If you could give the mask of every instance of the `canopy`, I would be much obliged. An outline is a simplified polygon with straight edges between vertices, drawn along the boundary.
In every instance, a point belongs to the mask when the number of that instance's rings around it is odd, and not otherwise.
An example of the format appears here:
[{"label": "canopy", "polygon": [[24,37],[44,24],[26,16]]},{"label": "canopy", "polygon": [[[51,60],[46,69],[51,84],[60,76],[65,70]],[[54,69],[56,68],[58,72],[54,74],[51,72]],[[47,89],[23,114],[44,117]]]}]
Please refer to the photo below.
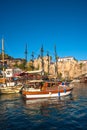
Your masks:
[{"label": "canopy", "polygon": [[33,74],[37,73],[41,73],[43,71],[41,70],[36,70],[32,71],[26,71],[25,73]]},{"label": "canopy", "polygon": [[43,71],[41,70],[36,70],[32,71],[29,71],[23,72],[17,75],[18,76],[23,76],[29,74],[39,74]]}]

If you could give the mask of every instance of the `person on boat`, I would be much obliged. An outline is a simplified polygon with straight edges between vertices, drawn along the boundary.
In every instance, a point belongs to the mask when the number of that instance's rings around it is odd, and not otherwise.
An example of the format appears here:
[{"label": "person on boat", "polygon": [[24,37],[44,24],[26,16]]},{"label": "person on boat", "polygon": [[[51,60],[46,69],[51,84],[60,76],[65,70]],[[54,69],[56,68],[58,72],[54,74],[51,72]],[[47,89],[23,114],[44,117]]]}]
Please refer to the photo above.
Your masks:
[{"label": "person on boat", "polygon": [[66,83],[62,82],[62,86],[66,85],[64,84]]}]

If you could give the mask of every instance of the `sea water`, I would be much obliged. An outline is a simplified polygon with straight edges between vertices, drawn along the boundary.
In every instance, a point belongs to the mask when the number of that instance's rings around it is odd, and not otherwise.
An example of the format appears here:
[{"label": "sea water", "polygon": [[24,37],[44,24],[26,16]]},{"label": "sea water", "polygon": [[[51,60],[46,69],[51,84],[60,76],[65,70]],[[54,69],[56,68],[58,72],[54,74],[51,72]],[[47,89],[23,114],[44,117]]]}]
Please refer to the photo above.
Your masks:
[{"label": "sea water", "polygon": [[87,84],[75,84],[74,87],[72,94],[66,97],[63,97],[59,99],[58,97],[56,98],[51,99],[35,100],[30,100],[26,101],[23,99],[21,94],[17,94],[1,95],[0,98],[0,130],[87,130]]}]

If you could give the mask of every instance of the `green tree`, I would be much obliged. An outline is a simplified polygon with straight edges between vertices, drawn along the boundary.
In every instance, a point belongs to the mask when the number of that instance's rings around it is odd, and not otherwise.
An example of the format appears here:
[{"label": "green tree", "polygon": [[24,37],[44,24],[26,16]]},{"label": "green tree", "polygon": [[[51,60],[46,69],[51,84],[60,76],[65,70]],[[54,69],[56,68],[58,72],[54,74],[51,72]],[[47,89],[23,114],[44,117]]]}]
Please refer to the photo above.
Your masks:
[{"label": "green tree", "polygon": [[[4,54],[4,59],[15,59],[7,54]],[[0,53],[0,61],[2,58],[2,53]]]},{"label": "green tree", "polygon": [[80,69],[82,69],[83,63],[80,63]]}]

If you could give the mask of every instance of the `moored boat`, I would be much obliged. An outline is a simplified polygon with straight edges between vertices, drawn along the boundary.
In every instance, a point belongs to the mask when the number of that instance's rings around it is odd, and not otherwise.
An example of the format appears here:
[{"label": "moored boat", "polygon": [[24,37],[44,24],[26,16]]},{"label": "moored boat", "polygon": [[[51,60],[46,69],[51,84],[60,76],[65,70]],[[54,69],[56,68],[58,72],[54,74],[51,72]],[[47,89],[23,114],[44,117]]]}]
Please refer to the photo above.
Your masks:
[{"label": "moored boat", "polygon": [[3,77],[1,78],[0,76],[0,94],[6,94],[17,93],[21,92],[22,87],[22,83],[16,83],[15,81],[11,81],[13,77],[13,70],[10,68],[9,68],[5,70],[4,65],[5,67],[4,62],[4,39],[2,39],[2,59],[3,67],[2,65],[3,69],[2,74]]},{"label": "moored boat", "polygon": [[21,83],[20,84],[16,84],[13,82],[8,83],[6,84],[7,83],[0,84],[0,94],[7,94],[20,93],[22,89],[22,87],[23,87]]},{"label": "moored boat", "polygon": [[66,85],[63,86],[58,84],[58,82],[45,81],[41,80],[38,80],[34,81],[36,80],[32,81],[29,83],[24,85],[23,89],[22,90],[22,96],[26,99],[32,99],[45,98],[49,98],[53,97],[51,98],[56,97],[66,96],[70,94],[71,94],[71,93],[73,89],[74,88]]}]

